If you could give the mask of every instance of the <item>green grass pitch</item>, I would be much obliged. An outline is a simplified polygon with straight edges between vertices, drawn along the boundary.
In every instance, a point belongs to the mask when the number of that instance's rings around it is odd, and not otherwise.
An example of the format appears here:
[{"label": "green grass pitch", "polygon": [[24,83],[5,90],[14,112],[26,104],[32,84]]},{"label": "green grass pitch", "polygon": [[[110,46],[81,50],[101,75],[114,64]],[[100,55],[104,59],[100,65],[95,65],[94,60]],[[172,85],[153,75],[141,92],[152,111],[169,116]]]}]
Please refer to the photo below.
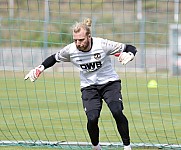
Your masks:
[{"label": "green grass pitch", "polygon": [[[79,84],[79,77],[77,73],[64,73],[46,72],[34,83],[23,80],[25,73],[22,72],[0,71],[0,119],[1,135],[0,140],[21,141],[25,140],[62,141],[73,141],[90,142],[89,139],[86,128],[86,118],[82,106],[80,89]],[[143,143],[158,144],[178,144],[181,136],[180,125],[181,127],[180,114],[181,109],[180,104],[181,86],[181,79],[177,77],[172,77],[164,75],[154,74],[147,75],[140,73],[124,73],[120,74],[122,81],[122,91],[124,103],[124,112],[129,121],[131,140],[132,138],[133,143]],[[99,123],[100,127],[100,142],[116,142],[120,141],[114,121],[107,107],[104,102]],[[148,88],[147,86],[148,82],[153,79],[157,80],[158,88]],[[1,149],[6,149],[9,147],[2,147]],[[30,150],[34,148],[26,148]],[[21,150],[21,147],[17,148]]]}]

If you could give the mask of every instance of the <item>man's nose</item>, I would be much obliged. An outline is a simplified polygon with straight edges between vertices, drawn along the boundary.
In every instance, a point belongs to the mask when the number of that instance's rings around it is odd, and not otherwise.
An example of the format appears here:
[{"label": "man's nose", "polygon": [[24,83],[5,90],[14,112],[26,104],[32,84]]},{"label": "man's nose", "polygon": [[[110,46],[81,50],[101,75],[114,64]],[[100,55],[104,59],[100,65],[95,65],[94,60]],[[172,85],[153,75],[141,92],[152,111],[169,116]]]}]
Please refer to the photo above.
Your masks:
[{"label": "man's nose", "polygon": [[81,43],[78,39],[77,41],[77,45],[79,45],[80,47]]}]

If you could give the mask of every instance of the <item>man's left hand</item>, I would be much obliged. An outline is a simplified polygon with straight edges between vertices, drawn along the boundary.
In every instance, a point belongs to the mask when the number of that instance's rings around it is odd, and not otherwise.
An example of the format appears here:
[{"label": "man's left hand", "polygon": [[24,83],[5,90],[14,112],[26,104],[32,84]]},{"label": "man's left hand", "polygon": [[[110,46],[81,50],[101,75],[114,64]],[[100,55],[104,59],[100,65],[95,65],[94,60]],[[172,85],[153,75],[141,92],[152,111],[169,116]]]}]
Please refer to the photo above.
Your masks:
[{"label": "man's left hand", "polygon": [[124,65],[126,65],[128,62],[133,60],[134,58],[134,54],[131,52],[123,52],[119,55],[118,60],[119,61]]}]

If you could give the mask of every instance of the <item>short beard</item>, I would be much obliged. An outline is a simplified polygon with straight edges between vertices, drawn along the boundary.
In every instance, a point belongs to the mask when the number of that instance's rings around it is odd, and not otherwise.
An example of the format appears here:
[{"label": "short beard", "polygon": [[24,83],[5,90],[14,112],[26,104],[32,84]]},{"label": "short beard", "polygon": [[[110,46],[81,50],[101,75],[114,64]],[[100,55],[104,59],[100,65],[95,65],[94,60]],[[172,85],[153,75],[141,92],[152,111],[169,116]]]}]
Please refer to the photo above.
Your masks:
[{"label": "short beard", "polygon": [[81,50],[78,46],[77,48],[79,51],[88,52],[89,51],[88,48],[90,43],[88,39],[88,41],[86,47],[85,47],[82,49]]}]

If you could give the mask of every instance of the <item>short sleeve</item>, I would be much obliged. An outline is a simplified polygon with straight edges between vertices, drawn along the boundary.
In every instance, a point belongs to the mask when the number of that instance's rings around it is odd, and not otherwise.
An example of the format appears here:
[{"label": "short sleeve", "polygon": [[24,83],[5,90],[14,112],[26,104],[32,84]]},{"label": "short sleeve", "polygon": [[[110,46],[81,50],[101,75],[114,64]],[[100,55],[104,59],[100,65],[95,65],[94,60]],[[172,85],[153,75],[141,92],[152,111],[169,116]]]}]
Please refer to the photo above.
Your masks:
[{"label": "short sleeve", "polygon": [[70,45],[68,45],[66,46],[59,51],[55,54],[55,58],[57,62],[63,61],[64,62],[70,62],[70,54],[69,53]]},{"label": "short sleeve", "polygon": [[121,43],[105,39],[102,39],[101,43],[102,45],[103,50],[107,52],[106,53],[109,55],[112,55],[116,53],[118,53],[124,51],[125,47],[126,49],[126,44]]}]

